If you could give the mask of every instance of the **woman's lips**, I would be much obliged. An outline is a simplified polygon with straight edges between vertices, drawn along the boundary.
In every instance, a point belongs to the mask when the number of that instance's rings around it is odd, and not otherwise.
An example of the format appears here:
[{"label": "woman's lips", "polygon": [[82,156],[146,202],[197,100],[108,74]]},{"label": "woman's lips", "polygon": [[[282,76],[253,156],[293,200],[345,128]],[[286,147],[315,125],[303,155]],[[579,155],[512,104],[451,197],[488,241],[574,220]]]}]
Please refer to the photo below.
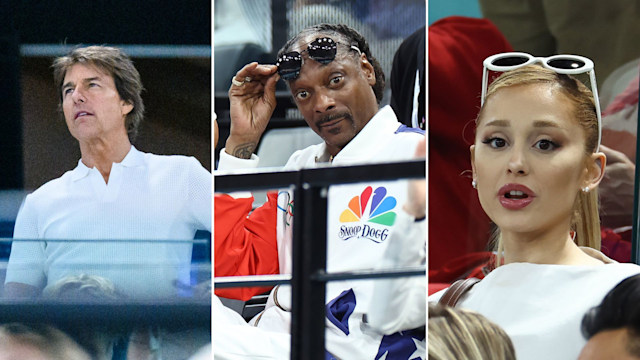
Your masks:
[{"label": "woman's lips", "polygon": [[534,192],[526,186],[519,184],[507,184],[500,188],[498,193],[499,203],[505,208],[511,210],[518,210],[523,208],[527,206],[534,200],[536,196]]}]

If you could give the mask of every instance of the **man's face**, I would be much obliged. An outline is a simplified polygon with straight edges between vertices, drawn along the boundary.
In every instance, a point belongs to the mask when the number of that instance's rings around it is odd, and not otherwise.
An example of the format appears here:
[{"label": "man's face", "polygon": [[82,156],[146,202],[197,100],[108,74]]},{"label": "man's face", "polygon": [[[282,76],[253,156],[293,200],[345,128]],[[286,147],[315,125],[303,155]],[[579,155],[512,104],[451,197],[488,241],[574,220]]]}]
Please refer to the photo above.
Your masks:
[{"label": "man's face", "polygon": [[[350,51],[343,45],[339,45],[336,58],[331,62],[325,65],[312,60],[304,55],[304,61],[298,77],[289,83],[291,91],[298,108],[308,124],[327,144],[327,148],[332,155],[336,154],[358,134],[379,109],[371,86],[375,84],[375,75],[373,67],[367,60],[365,55],[357,55]],[[306,49],[308,43],[314,40],[316,36],[301,40],[292,50],[299,51]]]},{"label": "man's face", "polygon": [[62,91],[62,107],[66,122],[70,132],[78,141],[92,141],[100,139],[107,140],[114,136],[126,135],[125,120],[126,115],[133,109],[133,105],[121,99],[118,93],[112,76],[89,64],[78,63],[69,68],[64,77]]}]

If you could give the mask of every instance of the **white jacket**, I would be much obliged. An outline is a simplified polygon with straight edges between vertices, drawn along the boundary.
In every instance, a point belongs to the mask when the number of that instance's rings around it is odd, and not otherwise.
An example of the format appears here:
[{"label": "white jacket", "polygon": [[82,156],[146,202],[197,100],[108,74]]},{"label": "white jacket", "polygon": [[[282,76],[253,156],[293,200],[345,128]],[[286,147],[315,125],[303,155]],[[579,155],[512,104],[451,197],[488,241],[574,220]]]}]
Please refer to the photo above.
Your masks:
[{"label": "white jacket", "polygon": [[[331,272],[375,268],[383,258],[397,214],[402,208],[407,196],[407,180],[371,182],[332,186],[329,190],[327,240],[327,270]],[[386,337],[363,321],[369,308],[376,301],[372,297],[374,280],[354,280],[328,283],[326,290],[327,314],[326,350],[339,359],[372,359],[385,358],[383,353],[390,351],[386,358],[426,358],[424,347],[424,335],[421,331],[405,332],[402,338],[398,335]],[[329,156],[324,143],[308,147],[293,154],[283,169],[291,170],[332,165],[336,166],[413,160],[417,144],[424,136],[422,131],[401,125],[390,107],[383,107],[367,124],[328,164]],[[289,286],[278,286],[270,295],[265,311],[251,321],[260,328],[288,333],[290,326],[291,292]],[[278,196],[277,241],[281,273],[292,273],[291,259],[293,215],[288,210],[293,205],[292,192],[283,189]],[[259,160],[255,155],[250,161],[233,158],[221,150],[219,169],[256,167]],[[403,344],[400,354],[387,347],[391,344]],[[337,309],[349,309],[346,313],[336,314]],[[415,226],[425,226],[422,222]]]}]

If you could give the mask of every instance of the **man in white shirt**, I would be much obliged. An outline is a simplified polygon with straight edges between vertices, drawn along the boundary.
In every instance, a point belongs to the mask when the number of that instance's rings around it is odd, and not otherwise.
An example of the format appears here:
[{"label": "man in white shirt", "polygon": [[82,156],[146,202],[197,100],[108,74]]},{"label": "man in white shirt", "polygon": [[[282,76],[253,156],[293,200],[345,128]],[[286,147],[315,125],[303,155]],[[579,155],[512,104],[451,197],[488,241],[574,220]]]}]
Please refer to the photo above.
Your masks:
[{"label": "man in white shirt", "polygon": [[[290,170],[330,165],[348,165],[409,160],[413,158],[419,142],[424,139],[424,131],[409,128],[399,123],[391,107],[378,108],[384,87],[384,75],[367,42],[358,32],[344,25],[320,24],[306,29],[287,42],[279,52],[277,65],[247,64],[234,77],[229,91],[231,123],[230,135],[220,156],[219,170],[257,167],[259,158],[253,153],[275,107],[275,84],[280,78],[287,82],[298,109],[311,129],[323,139],[323,143],[308,147],[293,154],[283,169]],[[414,227],[424,226],[424,222],[414,218],[400,208],[407,198],[407,181],[368,181],[364,176],[362,183],[334,186],[329,189],[327,223],[327,270],[331,272],[373,268],[380,262],[391,238],[390,234],[395,222],[406,220]],[[371,359],[387,358],[404,359],[425,358],[424,331],[405,329],[403,333],[383,334],[366,323],[366,315],[376,302],[373,296],[373,280],[329,282],[326,288],[326,355],[338,358]],[[292,273],[292,216],[296,216],[290,191],[280,191],[278,195],[270,196],[269,202],[249,216],[245,213],[233,218],[230,212],[219,214],[222,225],[215,230],[216,259],[223,259],[234,264],[250,264],[245,268],[236,265],[227,274],[216,264],[216,276],[259,274],[263,268],[277,268],[280,273]],[[289,286],[278,286],[271,293],[264,312],[252,320],[252,324],[264,330],[286,333],[290,331],[291,292]],[[225,290],[218,295],[244,298],[248,293]],[[415,238],[416,243],[424,244],[424,238]],[[260,251],[270,247],[278,251]],[[230,196],[219,200],[229,202]],[[258,217],[265,221],[252,221]],[[235,227],[229,231],[229,224]]]},{"label": "man in white shirt", "polygon": [[[128,56],[116,48],[100,46],[73,49],[69,54],[55,60],[53,67],[55,83],[60,92],[60,107],[71,135],[79,141],[81,157],[76,168],[49,182],[27,196],[17,217],[12,248],[6,275],[4,296],[15,298],[37,296],[42,289],[70,275],[87,274],[101,276],[111,280],[119,291],[133,298],[164,298],[179,295],[179,290],[189,283],[192,240],[198,229],[211,231],[211,175],[195,158],[182,156],[161,156],[140,152],[131,143],[143,118],[144,106],[140,95],[142,88],[139,74]],[[19,241],[23,239],[40,241]]]}]

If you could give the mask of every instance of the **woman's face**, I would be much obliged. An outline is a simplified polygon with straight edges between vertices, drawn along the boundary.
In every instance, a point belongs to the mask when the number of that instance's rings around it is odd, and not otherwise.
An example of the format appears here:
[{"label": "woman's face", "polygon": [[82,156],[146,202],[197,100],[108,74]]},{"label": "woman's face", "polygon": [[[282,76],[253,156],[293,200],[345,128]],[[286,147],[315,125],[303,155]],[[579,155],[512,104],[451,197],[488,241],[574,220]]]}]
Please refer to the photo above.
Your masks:
[{"label": "woman's face", "polygon": [[499,90],[487,99],[477,127],[475,141],[471,149],[472,168],[480,202],[487,215],[500,227],[501,231],[534,232],[569,225],[577,194],[584,187],[598,185],[589,181],[598,167],[592,165],[596,162],[585,155],[585,133],[573,115],[573,106],[566,97],[545,84],[534,84],[508,87]]}]

